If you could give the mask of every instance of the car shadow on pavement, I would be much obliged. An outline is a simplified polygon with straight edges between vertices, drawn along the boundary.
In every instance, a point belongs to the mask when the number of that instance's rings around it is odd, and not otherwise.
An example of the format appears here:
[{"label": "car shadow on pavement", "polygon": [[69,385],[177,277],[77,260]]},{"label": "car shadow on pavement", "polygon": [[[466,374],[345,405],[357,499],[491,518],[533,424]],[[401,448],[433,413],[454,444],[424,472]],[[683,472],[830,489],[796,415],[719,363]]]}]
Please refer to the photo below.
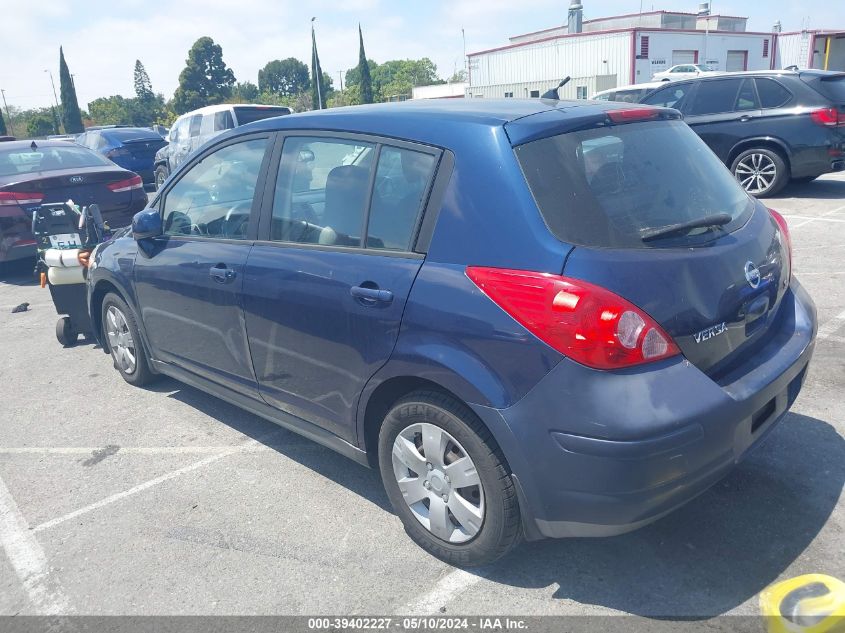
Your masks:
[{"label": "car shadow on pavement", "polygon": [[[683,507],[651,525],[631,533],[611,538],[547,540],[521,544],[513,553],[491,565],[469,570],[494,583],[532,589],[558,586],[553,597],[602,606],[654,619],[706,619],[734,609],[773,582],[800,556],[826,524],[845,485],[845,441],[829,423],[811,417],[790,413],[758,448],[721,482]],[[214,397],[169,378],[148,387],[191,406],[226,425],[266,445],[392,513],[379,474],[309,440]],[[838,570],[825,569],[823,558],[818,569],[803,563],[794,573],[834,573]]]},{"label": "car shadow on pavement", "polygon": [[30,258],[6,262],[0,262],[0,283],[9,284],[19,286],[37,286],[38,281],[34,272],[35,260]]},{"label": "car shadow on pavement", "polygon": [[[727,477],[704,494],[654,524],[628,534],[612,538],[552,540],[523,544],[517,552],[478,572],[488,580],[519,587],[535,588],[559,585],[554,597],[607,607],[647,617],[665,619],[707,618],[725,613],[758,594],[794,562],[811,543],[834,511],[845,482],[845,441],[830,424],[804,415],[789,414],[769,438]],[[837,570],[824,568],[824,559],[818,561],[819,568],[807,567],[807,558],[794,574],[814,572],[836,574]]]},{"label": "car shadow on pavement", "polygon": [[357,494],[388,512],[392,510],[380,479],[379,473],[295,433],[229,403],[172,379],[167,378],[146,387],[148,390],[163,393],[198,410],[216,420],[276,451]]},{"label": "car shadow on pavement", "polygon": [[805,183],[791,182],[779,192],[769,199],[790,198],[835,199],[845,199],[845,180],[837,179],[820,179]]}]

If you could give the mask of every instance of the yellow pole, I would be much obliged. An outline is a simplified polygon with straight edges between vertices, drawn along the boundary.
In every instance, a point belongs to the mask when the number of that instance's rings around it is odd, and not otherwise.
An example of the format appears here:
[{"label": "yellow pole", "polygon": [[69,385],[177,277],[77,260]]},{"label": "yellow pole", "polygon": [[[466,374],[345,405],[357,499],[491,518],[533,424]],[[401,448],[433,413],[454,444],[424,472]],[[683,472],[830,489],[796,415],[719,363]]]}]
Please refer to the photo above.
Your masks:
[{"label": "yellow pole", "polygon": [[829,35],[826,39],[825,53],[824,66],[823,70],[828,70],[828,66],[830,50],[831,38]]}]

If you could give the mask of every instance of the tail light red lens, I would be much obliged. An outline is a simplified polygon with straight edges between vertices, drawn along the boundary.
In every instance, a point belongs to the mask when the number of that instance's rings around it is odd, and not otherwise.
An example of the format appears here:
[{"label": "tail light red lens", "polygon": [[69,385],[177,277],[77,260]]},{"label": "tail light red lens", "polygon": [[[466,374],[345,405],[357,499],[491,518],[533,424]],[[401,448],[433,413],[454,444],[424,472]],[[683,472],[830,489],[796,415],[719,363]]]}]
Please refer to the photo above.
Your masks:
[{"label": "tail light red lens", "polygon": [[791,237],[787,223],[784,217],[776,211],[772,209],[768,209],[768,210],[777,224],[784,241],[784,245],[788,253],[789,269],[789,277],[791,280],[792,260],[792,248]]},{"label": "tail light red lens", "polygon": [[839,112],[837,108],[832,107],[815,110],[810,113],[811,118],[816,124],[830,127],[845,126],[845,114]]},{"label": "tail light red lens", "polygon": [[43,193],[14,192],[0,191],[0,206],[14,206],[40,204],[44,197]]},{"label": "tail light red lens", "polygon": [[564,355],[584,365],[598,369],[616,369],[664,359],[680,354],[680,350],[668,334],[647,314],[623,298],[597,285],[553,274],[528,271],[479,267],[467,267],[466,274],[486,295],[534,335]]},{"label": "tail light red lens", "polygon": [[106,184],[107,188],[116,193],[124,192],[136,189],[143,189],[143,182],[140,176],[136,175],[130,178]]}]

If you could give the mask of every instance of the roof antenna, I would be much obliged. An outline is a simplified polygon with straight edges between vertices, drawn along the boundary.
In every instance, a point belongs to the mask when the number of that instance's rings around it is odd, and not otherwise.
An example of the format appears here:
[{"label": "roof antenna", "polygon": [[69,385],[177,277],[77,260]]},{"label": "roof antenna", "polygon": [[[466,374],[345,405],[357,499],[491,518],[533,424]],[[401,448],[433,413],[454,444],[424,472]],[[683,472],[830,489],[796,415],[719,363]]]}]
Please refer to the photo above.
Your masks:
[{"label": "roof antenna", "polygon": [[38,149],[38,147],[35,141],[33,140],[30,146],[30,147],[33,151]]},{"label": "roof antenna", "polygon": [[551,89],[544,93],[541,97],[543,99],[560,100],[559,91],[557,91],[571,80],[570,76],[565,76],[555,88]]}]

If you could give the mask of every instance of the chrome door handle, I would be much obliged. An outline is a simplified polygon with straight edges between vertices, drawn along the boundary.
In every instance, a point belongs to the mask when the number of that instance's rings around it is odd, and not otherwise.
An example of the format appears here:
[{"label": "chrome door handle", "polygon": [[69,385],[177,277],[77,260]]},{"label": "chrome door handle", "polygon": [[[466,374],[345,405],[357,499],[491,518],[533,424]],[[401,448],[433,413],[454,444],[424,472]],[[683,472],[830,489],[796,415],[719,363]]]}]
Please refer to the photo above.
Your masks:
[{"label": "chrome door handle", "polygon": [[393,299],[393,294],[391,291],[382,289],[363,286],[354,286],[350,288],[350,294],[361,302],[364,303],[377,303],[375,302],[390,303]]}]

